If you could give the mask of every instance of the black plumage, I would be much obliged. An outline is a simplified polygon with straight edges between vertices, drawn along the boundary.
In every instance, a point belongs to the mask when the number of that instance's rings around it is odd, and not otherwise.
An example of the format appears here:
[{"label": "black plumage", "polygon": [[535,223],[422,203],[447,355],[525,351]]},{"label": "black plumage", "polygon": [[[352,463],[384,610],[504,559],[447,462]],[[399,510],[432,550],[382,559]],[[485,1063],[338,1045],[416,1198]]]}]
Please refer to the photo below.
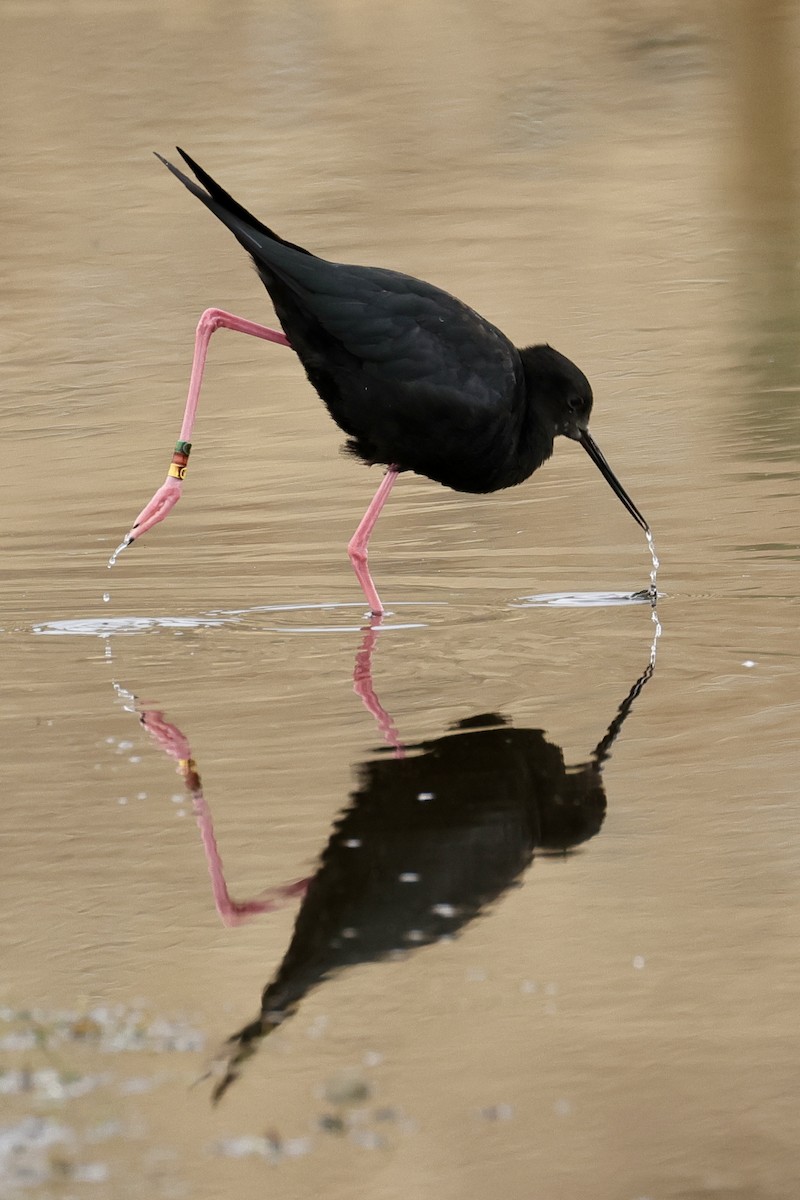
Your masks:
[{"label": "black plumage", "polygon": [[501,331],[461,301],[432,284],[392,270],[330,262],[286,240],[251,215],[182,150],[178,150],[203,187],[159,156],[172,173],[228,227],[253,260],[289,341],[334,420],[348,436],[348,449],[368,463],[382,463],[418,473],[461,492],[487,493],[523,482],[552,454],[554,439],[559,433],[583,441],[593,401],[590,384],[578,367],[550,346],[540,344],[519,351]]}]

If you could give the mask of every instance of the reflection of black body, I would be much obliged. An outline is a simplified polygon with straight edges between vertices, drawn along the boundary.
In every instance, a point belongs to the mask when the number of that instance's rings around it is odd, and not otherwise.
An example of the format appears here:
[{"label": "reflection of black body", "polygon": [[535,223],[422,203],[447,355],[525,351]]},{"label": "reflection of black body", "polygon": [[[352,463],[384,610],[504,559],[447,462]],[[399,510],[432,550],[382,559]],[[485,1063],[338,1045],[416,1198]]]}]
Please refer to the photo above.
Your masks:
[{"label": "reflection of black body", "polygon": [[380,958],[453,935],[519,879],[537,849],[562,853],[596,835],[603,822],[606,804],[600,769],[631,705],[653,669],[648,667],[620,708],[606,736],[593,753],[590,762],[578,768],[566,768],[561,749],[546,740],[541,730],[513,729],[499,716],[487,715],[460,722],[451,734],[407,748],[408,757],[382,757],[362,764],[352,802],[337,823],[300,909],[289,948],[272,982],[264,990],[260,1017],[231,1038],[225,1074],[214,1091],[217,1100],[238,1075],[238,1067],[267,1033],[295,1010],[304,995],[338,968]]},{"label": "reflection of black body", "polygon": [[[548,743],[539,731],[512,729],[493,716],[459,724],[457,733],[408,748],[413,757],[364,762],[353,801],[335,828],[300,911],[291,944],[276,977],[263,996],[264,1016],[279,1019],[314,984],[343,965],[378,959],[388,953],[431,942],[460,928],[511,885],[530,862],[536,847],[562,850],[597,833],[606,808],[598,768],[589,767],[577,774],[567,774],[560,749]],[[496,726],[478,730],[469,727],[477,723]]]}]

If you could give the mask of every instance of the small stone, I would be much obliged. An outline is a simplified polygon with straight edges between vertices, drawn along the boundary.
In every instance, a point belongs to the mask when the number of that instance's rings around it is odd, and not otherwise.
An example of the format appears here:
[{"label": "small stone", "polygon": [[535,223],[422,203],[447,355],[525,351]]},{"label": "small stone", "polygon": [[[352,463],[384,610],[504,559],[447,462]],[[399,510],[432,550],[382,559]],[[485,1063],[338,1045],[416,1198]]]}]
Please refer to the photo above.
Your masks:
[{"label": "small stone", "polygon": [[371,1094],[371,1088],[367,1081],[356,1072],[340,1072],[328,1079],[324,1086],[324,1097],[330,1103],[341,1107],[358,1105],[366,1102]]}]

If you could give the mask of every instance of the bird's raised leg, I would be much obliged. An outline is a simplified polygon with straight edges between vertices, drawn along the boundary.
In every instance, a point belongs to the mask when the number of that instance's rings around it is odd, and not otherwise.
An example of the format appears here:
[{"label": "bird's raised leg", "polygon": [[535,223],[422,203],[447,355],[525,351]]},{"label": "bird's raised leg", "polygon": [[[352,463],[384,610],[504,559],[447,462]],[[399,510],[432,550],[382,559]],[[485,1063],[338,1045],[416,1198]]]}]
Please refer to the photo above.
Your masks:
[{"label": "bird's raised leg", "polygon": [[291,345],[282,332],[263,326],[222,310],[211,308],[201,315],[196,331],[194,355],[187,399],[180,434],[166,480],[139,514],[127,535],[112,557],[110,566],[119,552],[165,518],[180,498],[185,475],[209,342],[212,335],[218,328],[226,328],[285,346]]},{"label": "bird's raised leg", "polygon": [[382,616],[385,610],[381,602],[368,568],[368,542],[381,511],[399,474],[399,467],[390,466],[348,545],[348,554],[358,581],[370,606],[371,615]]}]

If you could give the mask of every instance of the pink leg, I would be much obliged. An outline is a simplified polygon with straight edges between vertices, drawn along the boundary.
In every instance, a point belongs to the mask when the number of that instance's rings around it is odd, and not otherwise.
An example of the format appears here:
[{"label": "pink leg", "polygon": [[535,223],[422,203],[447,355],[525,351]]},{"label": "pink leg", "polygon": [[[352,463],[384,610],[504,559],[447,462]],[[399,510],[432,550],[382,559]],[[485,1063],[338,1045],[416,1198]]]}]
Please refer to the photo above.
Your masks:
[{"label": "pink leg", "polygon": [[381,511],[398,476],[400,470],[394,466],[390,466],[348,545],[348,554],[358,581],[370,606],[371,615],[382,616],[385,610],[381,602],[368,568],[368,542]]},{"label": "pink leg", "polygon": [[205,365],[209,341],[213,333],[221,327],[250,335],[285,346],[291,345],[283,333],[255,323],[219,309],[208,309],[201,316],[196,330],[195,349],[188,393],[178,446],[166,480],[141,512],[123,541],[113,555],[109,565],[113,565],[118,553],[166,517],[180,498]]}]

